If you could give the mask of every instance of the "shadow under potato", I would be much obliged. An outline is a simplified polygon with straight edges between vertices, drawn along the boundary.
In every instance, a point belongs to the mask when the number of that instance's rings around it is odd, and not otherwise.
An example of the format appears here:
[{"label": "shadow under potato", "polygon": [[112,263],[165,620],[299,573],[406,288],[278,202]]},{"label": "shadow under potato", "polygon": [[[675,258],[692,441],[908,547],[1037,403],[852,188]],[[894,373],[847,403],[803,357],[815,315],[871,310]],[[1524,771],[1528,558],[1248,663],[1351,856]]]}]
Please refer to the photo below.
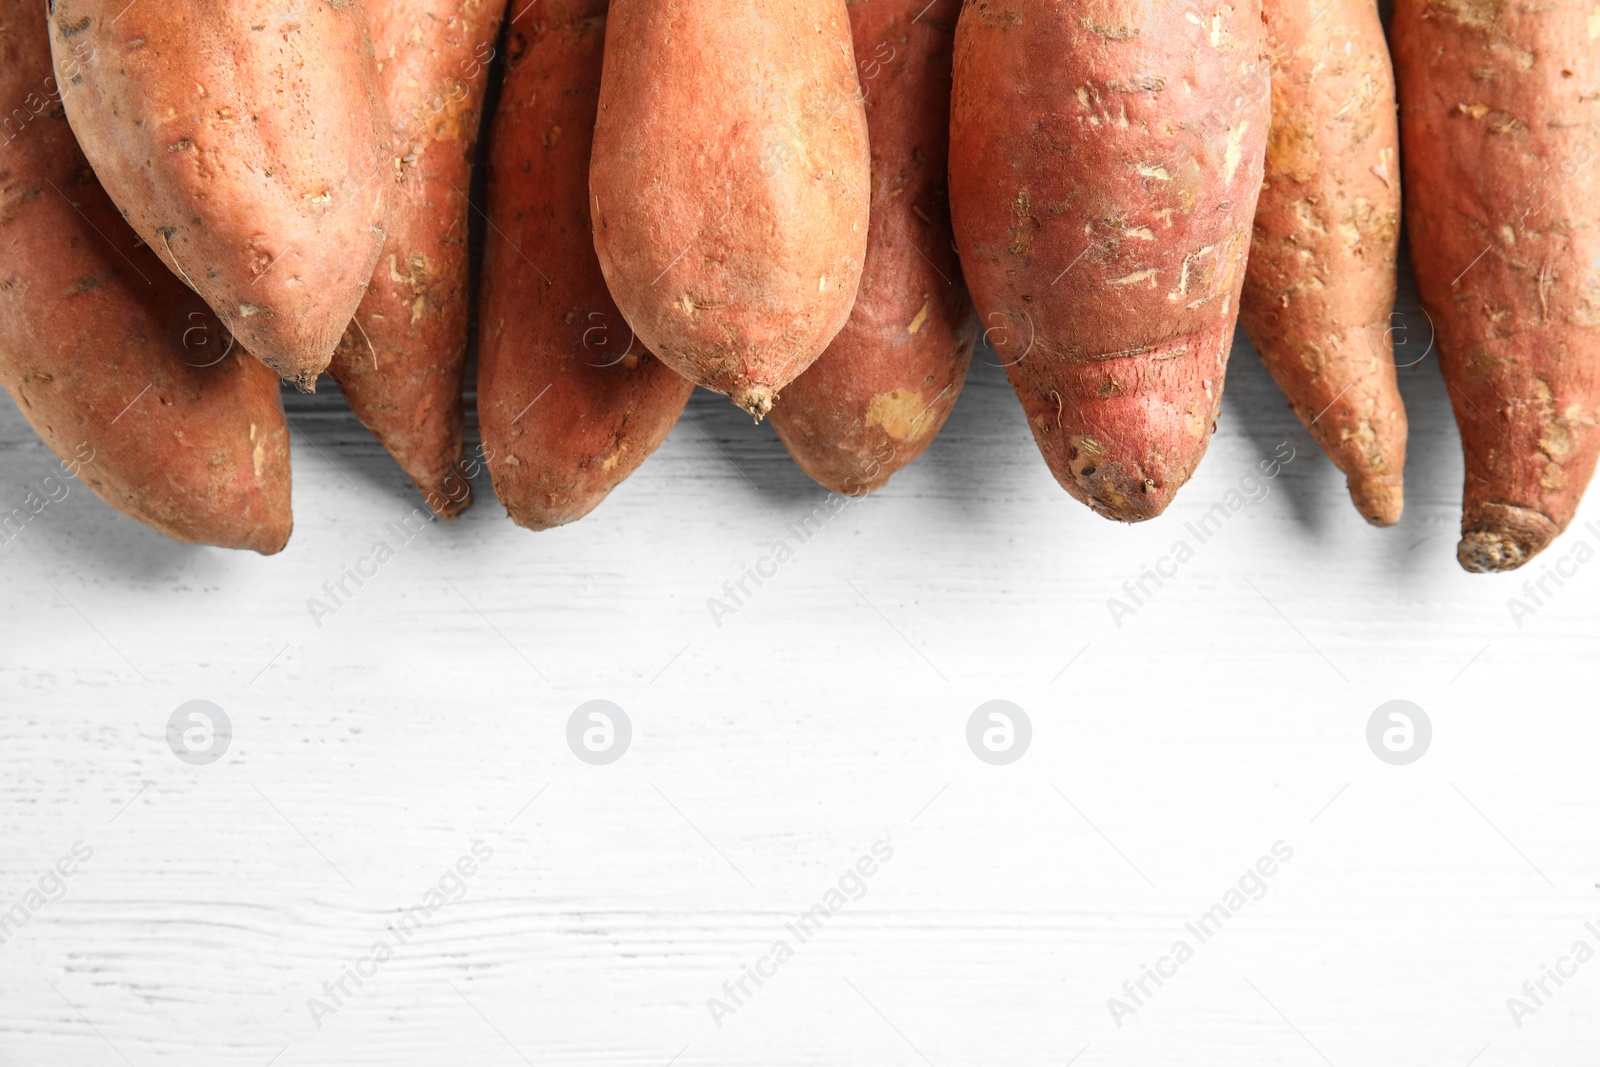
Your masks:
[{"label": "shadow under potato", "polygon": [[[1005,521],[1006,515],[995,506],[1014,492],[1018,495],[1040,491],[1067,495],[1058,487],[1035,443],[1025,415],[1006,374],[1001,358],[981,335],[972,356],[964,388],[939,436],[907,470],[924,468],[922,476],[930,478],[938,488],[931,494],[942,502],[951,518],[988,524]],[[892,493],[916,475],[898,473],[883,492]],[[984,501],[982,514],[977,501]]]},{"label": "shadow under potato", "polygon": [[[1417,302],[1415,277],[1402,242],[1396,303],[1391,332],[1398,383],[1409,421],[1405,473],[1405,509],[1394,534],[1382,536],[1389,555],[1406,555],[1418,542],[1419,527],[1431,538],[1442,533],[1441,523],[1455,524],[1459,517],[1462,466],[1459,437],[1439,369],[1432,324]],[[1238,427],[1266,458],[1279,441],[1288,440],[1307,462],[1287,467],[1280,481],[1293,506],[1297,524],[1314,535],[1326,533],[1335,519],[1328,503],[1337,498],[1345,508],[1351,506],[1344,476],[1304,429],[1241,329],[1237,335],[1222,403],[1228,428]]]},{"label": "shadow under potato", "polygon": [[1464,477],[1464,459],[1459,431],[1441,372],[1433,324],[1418,302],[1415,276],[1410,265],[1407,241],[1401,240],[1401,263],[1395,321],[1395,354],[1400,390],[1409,421],[1408,455],[1405,474],[1407,534],[1404,547],[1395,558],[1396,570],[1404,569],[1405,557],[1417,549],[1449,560],[1454,567],[1455,544],[1459,537]]},{"label": "shadow under potato", "polygon": [[[947,503],[940,515],[954,521],[984,521],[971,502],[995,496],[996,479],[1028,495],[1054,485],[1036,448],[999,357],[981,340],[974,352],[968,379],[946,425],[924,453],[872,497],[893,498],[913,489],[918,496]],[[1459,441],[1447,393],[1438,373],[1431,323],[1417,304],[1415,280],[1403,244],[1394,327],[1395,357],[1410,427],[1406,473],[1406,511],[1394,531],[1372,528],[1397,569],[1405,569],[1421,541],[1454,536],[1459,515],[1462,469]],[[1351,508],[1344,478],[1302,426],[1241,329],[1230,356],[1218,432],[1249,439],[1257,460],[1273,461],[1284,441],[1294,447],[1297,461],[1283,468],[1274,485],[1287,496],[1296,526],[1321,542],[1342,522],[1336,508]],[[819,499],[829,491],[801,472],[768,424],[757,425],[719,394],[696,390],[675,433],[695,452],[710,457],[739,497],[782,508]],[[322,463],[335,478],[426,509],[408,478],[336,396],[338,388],[328,379],[322,396],[284,392],[299,468]],[[477,503],[467,514],[498,520],[504,515],[485,471],[472,480]],[[474,396],[469,392],[465,455],[477,456]]]},{"label": "shadow under potato", "polygon": [[[0,470],[0,565],[20,571],[49,574],[53,560],[64,559],[78,572],[136,587],[152,587],[185,572],[192,576],[205,558],[232,555],[229,551],[176,541],[110,506],[79,478],[64,476],[62,461],[40,441],[20,416],[13,423],[32,439],[0,442]],[[34,579],[41,590],[48,591],[42,579]]]},{"label": "shadow under potato", "polygon": [[1218,432],[1228,432],[1250,440],[1258,462],[1277,463],[1279,446],[1286,442],[1294,449],[1294,461],[1282,466],[1272,485],[1288,499],[1296,526],[1319,539],[1329,530],[1328,500],[1338,500],[1340,506],[1350,507],[1344,476],[1305,430],[1242,328],[1237,328],[1226,374]]},{"label": "shadow under potato", "polygon": [[729,474],[731,481],[741,496],[752,496],[764,503],[785,506],[822,497],[828,491],[805,474],[794,462],[770,425],[754,423],[750,415],[732,404],[727,396],[697,388],[691,395],[675,433],[682,434],[695,451],[706,453]]}]

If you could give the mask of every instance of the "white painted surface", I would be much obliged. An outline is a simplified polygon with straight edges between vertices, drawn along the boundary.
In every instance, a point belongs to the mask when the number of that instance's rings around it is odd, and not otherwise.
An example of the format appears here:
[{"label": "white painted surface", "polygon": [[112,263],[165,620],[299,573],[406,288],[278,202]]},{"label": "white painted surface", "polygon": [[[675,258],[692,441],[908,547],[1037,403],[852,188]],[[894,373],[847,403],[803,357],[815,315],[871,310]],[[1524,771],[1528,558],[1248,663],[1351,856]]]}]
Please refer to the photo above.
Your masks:
[{"label": "white painted surface", "polygon": [[[77,489],[1,550],[0,909],[10,906],[80,839],[94,854],[0,951],[0,1064],[441,1064],[710,1065],[865,1064],[1171,1064],[1581,1064],[1595,1059],[1600,962],[1589,963],[1518,1029],[1505,1002],[1597,924],[1597,567],[1584,567],[1519,629],[1506,606],[1527,576],[1467,576],[1453,560],[1462,473],[1458,440],[1432,356],[1402,376],[1412,427],[1406,516],[1398,529],[1369,529],[1242,341],[1209,458],[1164,519],[1130,529],[1098,519],[1053,485],[1000,370],[979,362],[942,438],[879,496],[847,506],[719,630],[705,603],[826,496],[792,466],[771,432],[703,393],[659,454],[583,523],[539,536],[513,527],[480,480],[478,505],[455,525],[432,524],[319,630],[305,602],[416,504],[401,475],[331,394],[292,403],[297,533],[277,559],[173,545]],[[1104,602],[1283,441],[1297,457],[1144,607],[1117,629]],[[1138,1012],[1115,1026],[1106,1003],[1280,839],[1294,858]],[[306,1006],[480,838],[495,852],[443,910],[319,1029]],[[895,851],[853,900],[719,1028],[706,1005],[881,838]],[[563,741],[567,716],[592,697],[617,701],[634,722],[633,748],[608,768],[579,763]],[[1015,700],[1033,718],[1033,748],[1006,768],[980,764],[963,740],[967,716],[993,698]],[[201,769],[178,762],[164,742],[169,713],[196,697],[224,707],[236,733],[224,759]],[[1393,697],[1425,707],[1436,735],[1420,762],[1391,768],[1366,748],[1367,716]],[[8,403],[0,413],[0,504],[18,504],[55,463]],[[1542,563],[1572,552],[1600,510],[1593,500]],[[1426,325],[1407,299],[1410,353],[1426,347]]]}]

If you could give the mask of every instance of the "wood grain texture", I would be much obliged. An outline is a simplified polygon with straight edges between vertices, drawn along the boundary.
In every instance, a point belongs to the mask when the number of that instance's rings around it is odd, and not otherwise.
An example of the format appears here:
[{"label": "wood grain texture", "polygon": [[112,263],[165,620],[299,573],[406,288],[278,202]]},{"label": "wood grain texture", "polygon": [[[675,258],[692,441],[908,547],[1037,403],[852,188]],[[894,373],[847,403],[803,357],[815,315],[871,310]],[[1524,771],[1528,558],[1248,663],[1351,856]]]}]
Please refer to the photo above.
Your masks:
[{"label": "wood grain texture", "polygon": [[[1164,518],[1132,528],[1105,523],[1055,488],[993,352],[981,350],[948,426],[924,457],[879,494],[846,504],[804,543],[786,530],[828,499],[787,457],[772,431],[702,392],[658,454],[581,524],[533,535],[486,508],[426,527],[318,629],[305,603],[418,505],[406,478],[333,397],[290,397],[299,523],[289,548],[273,560],[172,544],[76,489],[0,547],[0,910],[81,839],[95,854],[0,952],[0,1065],[315,1064],[829,1065],[1166,1064],[1588,1064],[1599,1035],[1592,961],[1518,1030],[1504,1002],[1598,922],[1594,692],[1597,568],[1584,565],[1518,628],[1505,603],[1532,576],[1465,575],[1452,559],[1463,461],[1432,354],[1400,376],[1413,427],[1406,514],[1397,528],[1373,530],[1346,503],[1344,486],[1241,340],[1209,457]],[[1105,1006],[1279,839],[1295,852],[1252,901],[1119,1030]],[[320,1030],[305,1006],[477,840],[495,854]],[[1105,603],[1284,441],[1296,456],[1119,629]],[[706,1006],[881,838],[895,855],[719,1029]],[[633,719],[633,749],[609,768],[580,764],[562,736],[573,708],[594,697],[616,701]],[[1413,699],[1433,718],[1433,748],[1408,768],[1380,764],[1363,741],[1368,715],[1391,698]],[[1016,701],[1033,718],[1033,748],[1008,768],[980,764],[963,741],[972,709],[995,697]],[[163,740],[171,710],[198,697],[225,707],[236,732],[229,753],[208,768],[180,764]],[[14,409],[0,409],[0,503],[19,501],[55,464]],[[783,537],[793,556],[718,628],[705,603]],[[1591,505],[1544,559],[1570,555],[1600,511]],[[1401,314],[1423,325],[1406,278]],[[1424,352],[1425,324],[1401,338]]]}]

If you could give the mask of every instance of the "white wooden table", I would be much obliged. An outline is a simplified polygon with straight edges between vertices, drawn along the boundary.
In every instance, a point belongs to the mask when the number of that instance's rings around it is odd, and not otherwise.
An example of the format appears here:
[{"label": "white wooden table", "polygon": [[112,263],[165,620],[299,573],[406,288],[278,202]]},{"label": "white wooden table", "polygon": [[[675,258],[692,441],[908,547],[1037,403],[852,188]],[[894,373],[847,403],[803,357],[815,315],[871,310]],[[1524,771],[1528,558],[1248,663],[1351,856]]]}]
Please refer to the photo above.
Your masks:
[{"label": "white wooden table", "polygon": [[[1600,1037],[1600,962],[1560,962],[1580,939],[1600,951],[1596,774],[1600,566],[1582,566],[1533,613],[1514,620],[1506,600],[1593,534],[1596,499],[1543,559],[1515,576],[1466,575],[1454,561],[1463,463],[1434,356],[1401,375],[1412,426],[1406,517],[1396,529],[1370,529],[1242,340],[1208,459],[1164,519],[1132,528],[1101,521],[1054,486],[994,357],[981,355],[948,428],[925,456],[872,499],[849,503],[804,544],[787,531],[827,498],[791,464],[771,431],[703,393],[659,453],[588,520],[538,536],[512,526],[481,479],[475,508],[400,545],[386,529],[418,504],[400,473],[332,394],[293,399],[296,534],[275,559],[168,543],[77,488],[1,549],[0,908],[24,907],[0,948],[0,1065],[564,1064],[583,1065],[997,1064],[1592,1064]],[[1295,458],[1119,627],[1106,603],[1284,442]],[[0,511],[19,504],[56,464],[9,403],[0,410]],[[973,709],[998,698],[1025,708],[1034,732],[1026,754],[1006,766],[981,763],[965,741]],[[566,742],[568,716],[594,698],[615,702],[632,721],[631,747],[609,766],[580,762]],[[1395,698],[1424,708],[1434,733],[1421,760],[1394,767],[1368,750],[1368,717]],[[234,733],[220,760],[193,767],[168,749],[168,716],[196,698],[223,708]],[[382,538],[396,555],[318,628],[306,604]],[[781,538],[794,555],[719,627],[706,604]],[[1281,842],[1293,857],[1272,867],[1204,944],[1188,929]],[[451,896],[379,963],[371,947],[442,882]],[[1522,988],[1548,966],[1575,972],[1536,1006]],[[1427,348],[1426,322],[1406,297],[1407,361]],[[784,925],[819,902],[832,912],[804,942]]]}]

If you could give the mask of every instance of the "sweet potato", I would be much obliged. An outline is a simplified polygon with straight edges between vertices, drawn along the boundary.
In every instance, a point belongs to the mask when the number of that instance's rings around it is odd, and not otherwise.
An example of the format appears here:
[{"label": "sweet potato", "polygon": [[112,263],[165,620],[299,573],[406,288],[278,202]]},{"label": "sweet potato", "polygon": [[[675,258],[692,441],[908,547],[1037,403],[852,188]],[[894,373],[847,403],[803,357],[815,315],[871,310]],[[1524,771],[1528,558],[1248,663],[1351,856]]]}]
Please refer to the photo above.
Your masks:
[{"label": "sweet potato", "polygon": [[1302,423],[1345,475],[1353,502],[1369,523],[1391,525],[1401,517],[1407,422],[1397,383],[1390,329],[1394,300],[1401,204],[1398,136],[1392,67],[1374,0],[1263,0],[1272,68],[1272,124],[1267,144],[1265,173],[1241,299],[1240,320]]},{"label": "sweet potato", "polygon": [[879,488],[930,444],[950,413],[963,384],[976,335],[976,322],[954,249],[950,226],[946,176],[953,35],[962,0],[872,0],[851,7],[851,22],[871,141],[872,191],[869,238],[861,282],[849,320],[818,360],[784,391],[782,403],[773,408],[770,421],[800,467],[824,486],[850,496]]},{"label": "sweet potato", "polygon": [[1260,182],[1269,116],[1268,67],[1257,0],[1197,7],[1123,0],[968,0],[958,26],[954,66],[950,191],[954,226],[966,279],[1048,464],[1063,487],[1103,516],[1132,522],[1160,514],[1203,456],[1218,410]]},{"label": "sweet potato", "polygon": [[[138,239],[94,177],[62,110],[54,78],[45,9],[35,0],[0,0],[0,309],[0,380],[26,418],[69,469],[109,503],[142,522],[176,539],[274,553],[285,545],[291,530],[288,431],[279,401],[277,377],[232,344],[203,302],[184,287]],[[107,61],[86,48],[72,54],[69,72]],[[5,514],[7,539],[15,534],[11,513]]]},{"label": "sweet potato", "polygon": [[772,4],[738,0],[616,0],[610,12],[591,172],[594,241],[609,289],[639,339],[679,374],[721,393],[760,420],[780,390],[812,363],[843,326],[853,305],[864,259],[869,217],[869,160],[867,134],[844,0],[790,0]]},{"label": "sweet potato", "polygon": [[375,434],[442,517],[453,518],[471,504],[470,486],[457,469],[462,457],[462,391],[469,327],[468,280],[468,195],[488,69],[505,6],[504,0],[367,0],[370,35],[377,58],[377,83],[394,125],[394,204],[385,244],[362,301],[335,352],[330,369],[356,416]]},{"label": "sweet potato", "polygon": [[362,297],[384,239],[393,187],[388,117],[375,85],[362,0],[171,0],[131,3],[126,0],[50,0],[57,61],[86,46],[98,60],[61,83],[68,117],[100,180],[139,235],[207,302],[246,348],[303,390],[312,390]]},{"label": "sweet potato", "polygon": [[1523,5],[1442,0],[1397,0],[1391,33],[1399,90],[1408,233],[1423,305],[1436,327],[1440,362],[1463,440],[1466,470],[1459,561],[1470,572],[1519,568],[1566,528],[1593,473],[1600,446],[1600,261],[1600,57],[1593,6],[1569,0]]},{"label": "sweet potato", "polygon": [[478,396],[484,448],[496,493],[516,523],[540,531],[583,517],[642,463],[669,433],[694,386],[654,358],[628,328],[607,291],[590,232],[589,157],[600,88],[607,0],[546,0],[509,27],[506,76],[492,130],[488,188],[490,230],[485,254]]}]

